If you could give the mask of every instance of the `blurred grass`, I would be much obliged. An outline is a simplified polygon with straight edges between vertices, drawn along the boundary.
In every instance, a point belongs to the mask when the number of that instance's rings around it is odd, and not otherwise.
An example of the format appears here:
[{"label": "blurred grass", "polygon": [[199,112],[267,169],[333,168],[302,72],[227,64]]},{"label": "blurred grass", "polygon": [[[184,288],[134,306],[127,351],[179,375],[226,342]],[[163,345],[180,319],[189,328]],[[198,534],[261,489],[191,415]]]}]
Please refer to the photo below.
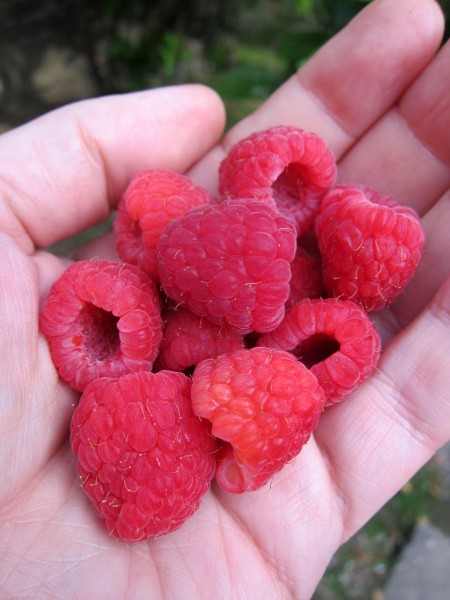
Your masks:
[{"label": "blurred grass", "polygon": [[275,53],[270,50],[237,44],[235,50],[236,64],[225,70],[218,70],[199,78],[201,82],[213,88],[221,97],[225,103],[227,114],[227,120],[226,127],[228,128],[254,111],[285,79],[285,64]]}]

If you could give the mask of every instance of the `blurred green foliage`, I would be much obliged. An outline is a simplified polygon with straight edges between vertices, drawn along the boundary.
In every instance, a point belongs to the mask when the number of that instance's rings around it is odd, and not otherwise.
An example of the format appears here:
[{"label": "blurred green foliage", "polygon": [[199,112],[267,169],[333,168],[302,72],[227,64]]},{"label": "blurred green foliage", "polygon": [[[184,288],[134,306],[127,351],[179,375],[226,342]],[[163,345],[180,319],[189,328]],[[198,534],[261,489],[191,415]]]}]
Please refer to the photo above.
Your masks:
[{"label": "blurred green foliage", "polygon": [[[259,103],[333,35],[345,26],[370,0],[215,0],[167,0],[150,3],[146,0],[130,0],[126,3],[116,0],[104,0],[90,7],[91,38],[101,40],[101,48],[97,49],[97,62],[94,66],[103,92],[128,91],[145,87],[195,81],[209,84],[221,95],[227,105],[230,122],[234,122]],[[441,0],[440,4],[448,15],[450,0]]]},{"label": "blurred green foliage", "polygon": [[276,2],[265,0],[236,0],[209,2],[198,0],[166,0],[152,3],[142,0],[132,0],[126,3],[115,0],[104,0],[91,12],[92,37],[103,40],[102,55],[97,66],[99,77],[106,91],[120,91],[138,89],[147,86],[196,81],[204,81],[214,85],[224,97],[260,98],[266,95],[330,37],[345,25],[369,0],[280,0]]},{"label": "blurred green foliage", "polygon": [[283,79],[358,11],[365,4],[357,0],[341,0],[336,3],[330,0],[281,0],[277,2],[265,0],[217,0],[213,2],[202,0],[169,0],[150,2],[143,0],[130,0],[126,3],[116,0],[103,0],[89,6],[83,4],[84,21],[86,25],[84,35],[90,42],[90,64],[101,93],[121,92],[163,85],[196,81],[210,85],[221,95],[227,105],[230,123],[235,121],[254,108],[281,83]]}]

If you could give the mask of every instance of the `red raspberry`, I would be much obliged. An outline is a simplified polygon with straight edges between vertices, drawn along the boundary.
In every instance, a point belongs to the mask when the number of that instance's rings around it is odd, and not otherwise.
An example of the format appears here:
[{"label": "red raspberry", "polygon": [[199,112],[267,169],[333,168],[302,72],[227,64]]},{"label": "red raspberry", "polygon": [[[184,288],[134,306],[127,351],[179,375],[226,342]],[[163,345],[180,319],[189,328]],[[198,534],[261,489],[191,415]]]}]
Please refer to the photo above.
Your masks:
[{"label": "red raspberry", "polygon": [[219,453],[216,470],[216,480],[220,487],[231,493],[241,493],[261,488],[277,472],[298,454],[316,426],[324,405],[324,396],[315,376],[289,353],[262,347],[245,350],[239,350],[227,356],[202,361],[194,370],[191,396],[194,413],[212,422],[212,434],[225,442]]},{"label": "red raspberry", "polygon": [[393,301],[401,292],[412,277],[423,252],[424,234],[418,215],[410,208],[399,204],[389,197],[383,197],[368,187],[359,185],[340,185],[329,192],[323,200],[316,224],[316,232],[320,251],[322,255],[324,283],[330,295],[359,302],[367,311],[380,310]]},{"label": "red raspberry", "polygon": [[257,345],[270,347],[290,352],[306,365],[314,374],[325,392],[326,404],[330,405],[340,401],[350,393],[371,374],[378,361],[381,346],[380,337],[365,311],[357,303],[331,298],[326,299],[304,299],[287,312],[284,319],[277,329],[258,338]]},{"label": "red raspberry", "polygon": [[284,304],[288,298],[290,277],[290,262],[294,258],[296,246],[296,234],[293,225],[264,203],[250,200],[236,200],[192,209],[188,214],[169,223],[162,234],[157,247],[158,260],[162,286],[166,294],[175,301],[181,303],[196,315],[207,318],[213,323],[230,326],[244,334],[253,330],[261,332],[272,330],[284,317]]},{"label": "red raspberry", "polygon": [[336,175],[336,164],[332,152],[321,138],[317,135],[292,126],[276,126],[269,129],[257,132],[236,143],[230,150],[219,168],[219,191],[224,198],[255,198],[268,203],[279,210],[285,217],[293,220],[300,235],[312,228],[322,196],[333,185]]},{"label": "red raspberry", "polygon": [[318,298],[324,295],[322,276],[321,264],[319,259],[314,257],[301,247],[298,246],[295,258],[291,264],[291,273],[292,273],[289,297],[285,308],[290,308],[299,301],[306,298]]},{"label": "red raspberry", "polygon": [[243,337],[229,326],[218,326],[186,310],[180,309],[169,312],[166,316],[163,337],[156,363],[156,369],[169,369],[175,371],[183,371],[195,366],[201,361],[208,358],[213,358],[223,354],[228,354],[234,351],[245,347]]},{"label": "red raspberry", "polygon": [[156,261],[156,246],[160,235],[166,224],[171,220],[186,213],[192,207],[210,203],[212,199],[206,190],[200,186],[196,185],[186,176],[165,170],[146,170],[136,174],[132,179],[122,197],[114,223],[114,231],[116,242],[116,247],[119,257],[126,262],[140,266],[155,282],[159,282],[159,277]]},{"label": "red raspberry", "polygon": [[86,260],[72,264],[54,284],[42,310],[40,321],[41,329],[49,343],[51,356],[60,376],[76,390],[82,391],[90,381],[103,376],[117,376],[131,371],[151,370],[162,338],[162,323],[159,297],[153,282],[135,266],[104,260]]},{"label": "red raspberry", "polygon": [[88,385],[73,415],[70,438],[73,451],[78,459],[77,466],[83,487],[109,532],[122,540],[134,542],[171,532],[178,528],[198,509],[201,499],[208,490],[215,470],[215,442],[201,421],[193,414],[190,402],[191,380],[183,374],[163,371],[156,374],[142,371],[117,378],[100,378]]}]

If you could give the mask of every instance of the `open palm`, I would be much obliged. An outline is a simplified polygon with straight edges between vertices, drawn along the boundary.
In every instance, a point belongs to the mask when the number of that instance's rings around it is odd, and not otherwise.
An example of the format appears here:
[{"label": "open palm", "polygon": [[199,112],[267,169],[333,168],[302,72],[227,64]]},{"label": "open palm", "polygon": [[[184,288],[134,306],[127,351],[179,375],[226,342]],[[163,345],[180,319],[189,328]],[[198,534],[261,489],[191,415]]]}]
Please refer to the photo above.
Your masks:
[{"label": "open palm", "polygon": [[[449,260],[450,180],[448,123],[450,118],[450,45],[434,56],[442,37],[443,17],[433,0],[375,0],[344,30],[326,45],[255,113],[233,128],[218,145],[224,122],[222,106],[215,94],[201,86],[187,86],[86,101],[57,111],[0,137],[0,468],[3,484],[0,489],[0,596],[11,598],[221,598],[309,598],[337,547],[351,536],[450,438],[450,295]],[[332,148],[338,160],[340,181],[361,181],[414,207],[421,214],[427,235],[425,254],[415,278],[394,305],[374,317],[384,344],[379,370],[343,403],[326,411],[313,437],[292,465],[287,465],[264,489],[235,497],[213,486],[196,514],[176,533],[138,544],[121,543],[107,535],[81,489],[68,442],[68,425],[78,395],[58,380],[38,325],[38,311],[52,284],[66,266],[62,260],[40,249],[80,231],[107,216],[133,172],[146,168],[164,168],[184,172],[215,193],[217,184],[217,167],[230,145],[250,132],[280,123],[295,125],[321,134]],[[77,257],[113,256],[110,236],[82,248]]]}]

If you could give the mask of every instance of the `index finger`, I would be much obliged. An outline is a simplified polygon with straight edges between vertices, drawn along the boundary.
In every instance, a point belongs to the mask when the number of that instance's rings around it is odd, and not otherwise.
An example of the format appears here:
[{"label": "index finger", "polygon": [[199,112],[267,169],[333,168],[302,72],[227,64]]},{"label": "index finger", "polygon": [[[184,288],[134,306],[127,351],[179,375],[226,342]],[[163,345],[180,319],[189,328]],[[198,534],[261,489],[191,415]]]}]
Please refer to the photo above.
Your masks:
[{"label": "index finger", "polygon": [[222,103],[213,91],[198,85],[187,85],[89,100],[66,106],[0,137],[0,229],[14,238],[24,251],[32,252],[35,247],[45,247],[74,234],[105,218],[118,200],[120,194],[134,173],[145,168],[161,168],[183,172],[196,161],[220,138],[224,123],[224,113]]}]

